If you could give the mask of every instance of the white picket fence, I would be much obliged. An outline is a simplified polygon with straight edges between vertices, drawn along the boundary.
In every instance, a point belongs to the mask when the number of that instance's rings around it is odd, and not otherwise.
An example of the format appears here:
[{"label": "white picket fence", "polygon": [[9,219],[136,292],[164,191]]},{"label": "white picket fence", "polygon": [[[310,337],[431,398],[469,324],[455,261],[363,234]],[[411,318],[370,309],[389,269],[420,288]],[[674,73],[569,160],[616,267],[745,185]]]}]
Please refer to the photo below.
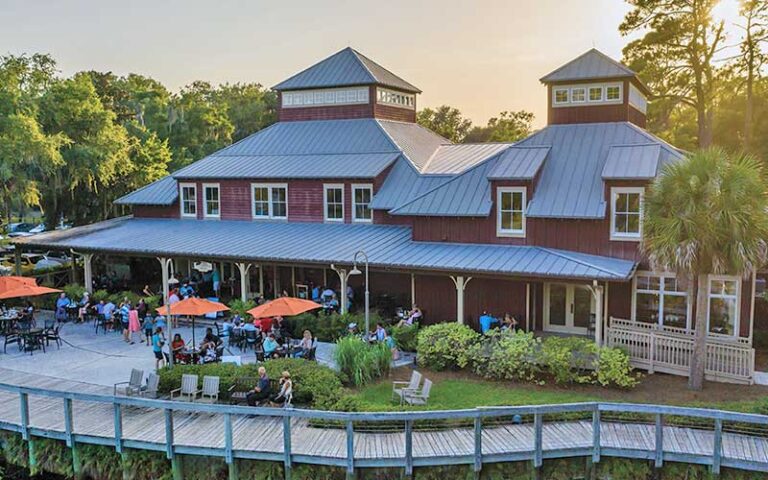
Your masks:
[{"label": "white picket fence", "polygon": [[[694,345],[693,332],[671,327],[662,327],[612,317],[607,332],[607,346],[624,348],[629,354],[633,367],[645,369],[650,373],[659,372],[688,376]],[[707,379],[714,381],[753,384],[755,352],[747,340],[719,335],[710,335],[707,339],[707,355],[705,371]]]}]

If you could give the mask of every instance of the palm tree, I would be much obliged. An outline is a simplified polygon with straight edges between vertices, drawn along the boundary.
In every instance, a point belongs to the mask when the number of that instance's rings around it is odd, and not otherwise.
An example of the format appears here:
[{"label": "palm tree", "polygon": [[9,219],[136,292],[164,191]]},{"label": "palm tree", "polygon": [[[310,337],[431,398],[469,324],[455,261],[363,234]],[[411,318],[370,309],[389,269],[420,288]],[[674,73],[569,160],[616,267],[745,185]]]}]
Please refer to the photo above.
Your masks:
[{"label": "palm tree", "polygon": [[691,286],[697,281],[694,351],[691,359],[689,389],[698,390],[702,388],[705,371],[708,295],[707,275],[725,273],[747,275],[764,264],[768,255],[766,240],[768,236],[768,203],[761,164],[753,158],[745,155],[729,155],[721,149],[708,149],[691,154],[685,160],[668,165],[652,185],[646,197],[644,211],[644,228],[642,248],[654,269],[672,271]]}]

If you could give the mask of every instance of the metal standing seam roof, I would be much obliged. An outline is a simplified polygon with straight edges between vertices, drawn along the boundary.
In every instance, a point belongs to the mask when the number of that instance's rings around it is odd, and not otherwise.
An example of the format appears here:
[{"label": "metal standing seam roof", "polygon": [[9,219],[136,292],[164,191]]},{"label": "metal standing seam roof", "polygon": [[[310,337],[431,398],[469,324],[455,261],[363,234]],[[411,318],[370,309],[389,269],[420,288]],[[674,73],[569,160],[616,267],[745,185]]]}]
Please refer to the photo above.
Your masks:
[{"label": "metal standing seam roof", "polygon": [[402,151],[404,155],[408,158],[417,170],[421,172],[438,149],[442,146],[452,144],[452,142],[424,127],[414,123],[383,120],[376,120],[393,144]]},{"label": "metal standing seam roof", "polygon": [[350,47],[348,47],[311,66],[274,86],[274,90],[293,90],[330,87],[375,84],[393,88],[413,93],[422,93],[419,89],[370,59]]},{"label": "metal standing seam roof", "polygon": [[70,230],[49,232],[13,240],[19,246],[118,254],[325,264],[351,264],[354,254],[361,248],[365,250],[373,267],[427,271],[480,273],[532,277],[627,281],[633,273],[636,264],[632,261],[532,246],[518,246],[417,242],[411,240],[411,228],[403,226],[237,221],[214,221],[132,218],[124,217]]},{"label": "metal standing seam roof", "polygon": [[177,184],[173,177],[168,175],[124,196],[121,197],[114,201],[115,204],[124,205],[171,205],[177,200],[178,196]]},{"label": "metal standing seam roof", "polygon": [[559,125],[550,125],[515,145],[517,146],[550,146],[550,152],[542,167],[535,195],[529,203],[527,213],[528,217],[561,218],[600,219],[605,217],[606,208],[602,175],[610,147],[618,145],[654,143],[660,145],[660,163],[664,164],[682,158],[681,152],[629,122]]},{"label": "metal standing seam roof", "polygon": [[512,143],[478,143],[474,144],[461,144],[441,145],[424,166],[421,171],[422,174],[433,175],[454,175],[459,174],[491,157],[513,145]]},{"label": "metal standing seam roof", "polygon": [[541,168],[545,161],[550,151],[550,146],[534,147],[519,147],[515,146],[505,151],[496,162],[494,167],[489,173],[488,180],[530,180],[534,178]]},{"label": "metal standing seam roof", "polygon": [[419,196],[450,180],[453,176],[443,175],[420,175],[406,158],[401,158],[394,165],[383,184],[376,193],[370,205],[373,210],[389,210],[409,202]]},{"label": "metal standing seam roof", "polygon": [[546,83],[579,80],[606,78],[637,77],[636,73],[624,65],[612,59],[598,50],[593,48],[583,54],[575,59],[563,65],[540,79],[541,82]]},{"label": "metal standing seam roof", "polygon": [[611,180],[630,179],[652,179],[657,175],[661,153],[661,145],[654,143],[647,144],[627,145],[615,145],[610,147],[602,173],[602,178]]}]

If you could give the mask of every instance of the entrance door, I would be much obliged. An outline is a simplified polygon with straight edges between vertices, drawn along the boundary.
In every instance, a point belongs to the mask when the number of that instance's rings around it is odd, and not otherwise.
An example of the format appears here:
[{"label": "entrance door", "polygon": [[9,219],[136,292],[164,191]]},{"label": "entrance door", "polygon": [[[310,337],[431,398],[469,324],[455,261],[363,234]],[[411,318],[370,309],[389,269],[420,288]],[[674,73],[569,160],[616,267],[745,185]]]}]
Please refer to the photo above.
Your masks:
[{"label": "entrance door", "polygon": [[590,323],[590,316],[595,313],[594,298],[590,289],[586,286],[580,285],[551,283],[544,285],[544,329],[548,331],[576,334],[586,334]]}]

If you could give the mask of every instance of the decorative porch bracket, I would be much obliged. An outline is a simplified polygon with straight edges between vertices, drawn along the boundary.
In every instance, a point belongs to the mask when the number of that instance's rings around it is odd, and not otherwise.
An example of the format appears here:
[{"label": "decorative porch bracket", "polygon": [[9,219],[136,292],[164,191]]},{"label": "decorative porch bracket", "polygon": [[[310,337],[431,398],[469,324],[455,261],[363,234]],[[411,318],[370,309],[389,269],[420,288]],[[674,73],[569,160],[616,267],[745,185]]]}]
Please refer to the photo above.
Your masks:
[{"label": "decorative porch bracket", "polygon": [[457,292],[457,322],[463,325],[464,321],[464,292],[468,284],[474,277],[454,276],[450,276],[455,285]]},{"label": "decorative porch bracket", "polygon": [[240,263],[235,263],[240,273],[240,279],[241,299],[243,302],[247,302],[248,290],[248,273],[253,264],[242,262],[238,262]]},{"label": "decorative porch bracket", "polygon": [[[89,294],[93,292],[92,262],[94,255],[93,253],[82,253],[71,250],[72,255],[79,255],[83,260],[84,284],[85,289]],[[73,261],[74,264],[74,258]]]}]

